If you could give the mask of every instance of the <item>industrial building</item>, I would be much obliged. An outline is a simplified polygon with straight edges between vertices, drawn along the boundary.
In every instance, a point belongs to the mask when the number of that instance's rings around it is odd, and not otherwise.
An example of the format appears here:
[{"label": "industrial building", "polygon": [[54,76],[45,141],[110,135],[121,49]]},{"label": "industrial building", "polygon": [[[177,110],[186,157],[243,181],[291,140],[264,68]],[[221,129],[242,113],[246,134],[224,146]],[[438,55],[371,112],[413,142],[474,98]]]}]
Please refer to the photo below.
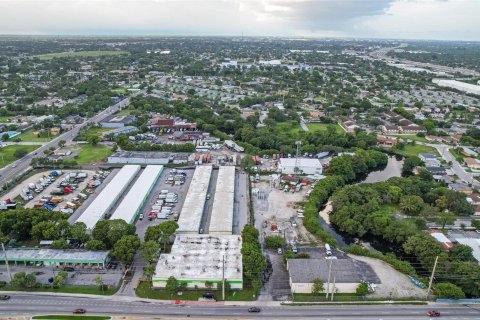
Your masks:
[{"label": "industrial building", "polygon": [[199,233],[200,226],[204,208],[212,171],[212,166],[198,166],[193,175],[191,183],[182,208],[178,222],[179,227],[177,230],[177,234],[188,233],[195,234]]},{"label": "industrial building", "polygon": [[119,128],[124,127],[129,124],[136,120],[136,117],[132,115],[110,115],[99,121],[99,124],[104,128]]},{"label": "industrial building", "polygon": [[204,235],[178,234],[172,247],[170,254],[162,254],[156,266],[155,273],[152,279],[153,287],[164,288],[169,277],[175,277],[177,281],[186,283],[188,288],[206,288],[206,282],[217,284],[222,281],[222,275],[224,275],[225,282],[229,284],[232,289],[242,289],[243,285],[242,254],[241,255],[242,240],[240,235],[220,236]]},{"label": "industrial building", "polygon": [[208,232],[212,235],[232,235],[233,222],[235,183],[235,166],[220,166],[217,179],[216,190],[214,197]]},{"label": "industrial building", "polygon": [[110,219],[121,219],[130,224],[134,222],[146,200],[158,180],[163,169],[163,166],[155,165],[148,165],[141,174],[112,215]]},{"label": "industrial building", "polygon": [[105,215],[109,212],[137,175],[141,167],[138,165],[126,165],[120,170],[102,191],[84,211],[77,221],[78,222],[84,222],[88,230],[92,230],[97,222],[105,217]]},{"label": "industrial building", "polygon": [[[283,174],[292,174],[313,175],[321,175],[323,171],[322,165],[318,159],[310,158],[280,158],[279,164],[279,168]],[[298,166],[298,172],[294,169]]]},{"label": "industrial building", "polygon": [[313,281],[317,278],[321,279],[325,286],[325,290],[328,282],[329,264],[332,263],[331,273],[330,277],[331,289],[335,277],[335,292],[342,293],[355,293],[358,286],[362,281],[372,282],[372,280],[377,280],[376,275],[369,280],[360,268],[356,267],[355,263],[361,263],[352,259],[332,259],[330,260],[323,258],[317,259],[287,259],[287,267],[289,274],[289,280],[292,293],[312,293]]},{"label": "industrial building", "polygon": [[123,127],[122,127],[110,130],[102,133],[102,138],[104,138],[110,135],[112,135],[115,137],[116,137],[121,134],[127,134],[135,132],[139,131],[137,130],[139,129],[133,126],[125,126]]},{"label": "industrial building", "polygon": [[433,79],[432,82],[438,85],[438,86],[451,88],[468,93],[478,95],[480,95],[480,85],[476,85],[463,82],[455,80],[445,79]]},{"label": "industrial building", "polygon": [[164,165],[169,163],[180,164],[187,163],[190,155],[189,153],[180,153],[158,152],[138,152],[120,151],[115,153],[108,157],[108,163],[117,164],[134,164],[157,165]]},{"label": "industrial building", "polygon": [[6,255],[5,259],[10,263],[27,265],[32,263],[36,264],[41,263],[46,266],[76,266],[84,268],[89,267],[105,267],[109,260],[109,251],[98,251],[76,250],[66,250],[44,249],[10,249],[6,251]]}]

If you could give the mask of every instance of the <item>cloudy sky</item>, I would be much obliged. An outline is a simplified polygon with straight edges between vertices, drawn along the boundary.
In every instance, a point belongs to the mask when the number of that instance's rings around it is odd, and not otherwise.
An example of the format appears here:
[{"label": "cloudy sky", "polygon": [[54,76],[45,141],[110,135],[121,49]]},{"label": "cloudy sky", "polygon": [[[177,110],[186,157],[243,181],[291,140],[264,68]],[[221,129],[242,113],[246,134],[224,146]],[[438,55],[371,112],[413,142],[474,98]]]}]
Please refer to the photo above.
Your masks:
[{"label": "cloudy sky", "polygon": [[480,40],[480,0],[0,0],[0,34],[107,35],[223,35],[313,37],[350,37],[467,40]]}]

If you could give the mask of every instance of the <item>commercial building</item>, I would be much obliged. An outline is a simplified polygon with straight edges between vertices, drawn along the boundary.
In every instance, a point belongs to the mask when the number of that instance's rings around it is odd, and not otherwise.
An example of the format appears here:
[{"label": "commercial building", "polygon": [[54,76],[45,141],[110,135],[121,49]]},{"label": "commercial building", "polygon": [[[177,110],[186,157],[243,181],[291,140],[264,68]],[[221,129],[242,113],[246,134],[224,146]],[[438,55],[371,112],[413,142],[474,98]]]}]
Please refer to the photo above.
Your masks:
[{"label": "commercial building", "polygon": [[112,135],[115,137],[116,137],[121,134],[127,134],[138,131],[138,128],[137,128],[133,126],[124,126],[126,127],[122,127],[107,131],[102,133],[102,137],[106,137],[110,135]]},{"label": "commercial building", "polygon": [[195,123],[190,123],[182,121],[176,121],[175,119],[169,118],[155,118],[151,120],[149,127],[149,129],[153,132],[162,132],[166,130],[173,131],[182,131],[186,130],[191,131],[196,130],[197,126],[198,125],[194,122]]},{"label": "commercial building", "polygon": [[234,199],[235,187],[235,166],[220,166],[217,180],[216,189],[213,202],[208,233],[212,235],[231,235],[233,230]]},{"label": "commercial building", "polygon": [[163,169],[163,166],[157,165],[149,165],[144,170],[114,212],[110,219],[121,219],[131,224],[135,221],[141,209],[156,183]]},{"label": "commercial building", "polygon": [[451,88],[468,93],[479,95],[480,95],[480,85],[476,85],[458,81],[457,80],[437,79],[433,79],[432,82],[442,87],[447,87]]},{"label": "commercial building", "polygon": [[115,153],[108,157],[108,163],[117,164],[134,164],[157,165],[164,165],[169,163],[180,164],[187,163],[190,155],[189,153],[180,153],[158,152],[138,152],[120,151]]},{"label": "commercial building", "polygon": [[179,227],[177,230],[177,234],[186,233],[191,233],[195,234],[199,233],[200,225],[203,213],[212,171],[212,166],[198,166],[194,172],[190,186],[182,208],[178,222]]},{"label": "commercial building", "polygon": [[445,236],[442,232],[438,230],[433,229],[429,231],[431,236],[440,243],[441,243],[444,249],[447,250],[451,249],[453,246],[453,244],[450,239]]},{"label": "commercial building", "polygon": [[204,235],[177,234],[175,241],[171,249],[171,254],[161,254],[155,269],[155,273],[152,279],[153,287],[164,288],[169,277],[175,277],[177,281],[187,284],[187,288],[206,288],[206,282],[212,283],[215,287],[221,281],[224,274],[225,282],[229,284],[232,289],[243,289],[242,260],[242,256],[241,252],[242,242],[241,236],[237,235],[222,236]]},{"label": "commercial building", "polygon": [[110,115],[101,120],[99,123],[103,128],[119,128],[124,127],[136,120],[136,117],[132,115]]},{"label": "commercial building", "polygon": [[86,224],[87,229],[92,230],[97,222],[105,217],[105,216],[111,209],[137,175],[141,167],[138,165],[126,165],[120,170],[102,191],[85,210],[76,222],[82,222]]},{"label": "commercial building", "polygon": [[[293,174],[314,175],[321,175],[323,171],[322,165],[318,159],[310,158],[281,158],[279,164],[279,168],[283,174]],[[298,163],[298,172],[296,172],[296,168]]]},{"label": "commercial building", "polygon": [[335,292],[342,293],[355,293],[358,286],[362,281],[367,281],[372,282],[371,279],[366,278],[361,269],[356,267],[353,259],[336,259],[328,260],[323,257],[318,259],[291,259],[287,260],[287,267],[289,275],[289,280],[292,293],[311,293],[314,280],[319,277],[325,285],[325,290],[328,282],[329,264],[332,263],[330,279],[330,292],[333,285],[333,280],[335,277]]},{"label": "commercial building", "polygon": [[109,260],[109,251],[98,251],[76,250],[36,249],[10,249],[6,251],[6,258],[9,263],[29,265],[27,264],[42,264],[46,266],[59,266],[57,267],[67,266],[87,268],[92,267],[105,267]]}]

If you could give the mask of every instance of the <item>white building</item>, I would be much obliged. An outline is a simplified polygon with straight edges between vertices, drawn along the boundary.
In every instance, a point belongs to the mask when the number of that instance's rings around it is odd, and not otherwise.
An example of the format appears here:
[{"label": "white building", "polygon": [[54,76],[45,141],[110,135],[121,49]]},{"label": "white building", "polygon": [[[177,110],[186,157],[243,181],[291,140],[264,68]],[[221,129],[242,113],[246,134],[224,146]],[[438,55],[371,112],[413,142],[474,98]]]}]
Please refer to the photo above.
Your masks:
[{"label": "white building", "polygon": [[437,79],[433,79],[432,82],[442,87],[447,87],[459,90],[464,92],[473,94],[480,95],[480,85],[476,85],[458,81],[457,80]]},{"label": "white building", "polygon": [[[318,159],[308,158],[298,158],[298,173],[305,175],[321,175],[323,171],[322,165]],[[279,164],[279,168],[283,174],[293,174],[297,173],[295,170],[297,162],[297,158],[281,158]]]},{"label": "white building", "polygon": [[214,235],[231,235],[233,231],[234,198],[235,186],[235,166],[220,166],[217,181],[213,202],[208,233]]},{"label": "white building", "polygon": [[216,236],[202,234],[178,234],[172,247],[170,254],[161,254],[155,269],[155,273],[152,279],[153,287],[164,288],[168,279],[173,276],[179,282],[186,283],[188,288],[205,288],[207,281],[215,285],[222,281],[222,275],[224,274],[225,280],[232,289],[243,289],[243,274],[241,247],[242,247],[242,240],[240,235]]}]

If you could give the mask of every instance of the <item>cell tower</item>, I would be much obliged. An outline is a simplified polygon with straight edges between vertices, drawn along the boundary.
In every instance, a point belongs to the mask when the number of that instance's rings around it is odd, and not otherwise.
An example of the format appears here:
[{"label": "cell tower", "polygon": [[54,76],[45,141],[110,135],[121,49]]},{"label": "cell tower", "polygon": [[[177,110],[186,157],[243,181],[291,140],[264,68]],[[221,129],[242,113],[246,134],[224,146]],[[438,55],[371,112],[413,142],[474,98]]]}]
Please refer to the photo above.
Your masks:
[{"label": "cell tower", "polygon": [[299,169],[300,163],[300,147],[302,143],[301,141],[297,141],[295,142],[296,148],[296,154],[295,163],[294,172],[297,174],[301,173],[300,172],[300,167]]}]

